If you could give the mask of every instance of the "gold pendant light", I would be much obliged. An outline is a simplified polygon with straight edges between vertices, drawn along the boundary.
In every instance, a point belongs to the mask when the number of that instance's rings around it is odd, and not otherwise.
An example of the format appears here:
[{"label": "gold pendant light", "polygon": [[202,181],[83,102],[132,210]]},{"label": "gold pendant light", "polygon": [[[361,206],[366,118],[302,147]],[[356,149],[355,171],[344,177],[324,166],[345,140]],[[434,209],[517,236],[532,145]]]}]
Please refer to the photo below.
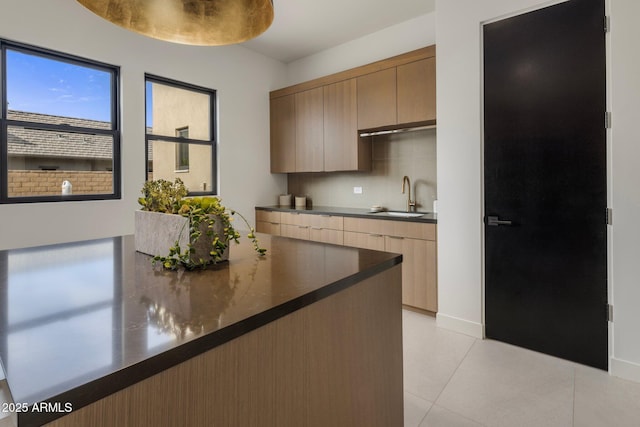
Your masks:
[{"label": "gold pendant light", "polygon": [[272,0],[76,0],[81,4],[99,16],[123,28],[154,38],[172,42],[193,45],[224,45],[238,43],[251,39],[263,33],[271,25],[274,15]]}]

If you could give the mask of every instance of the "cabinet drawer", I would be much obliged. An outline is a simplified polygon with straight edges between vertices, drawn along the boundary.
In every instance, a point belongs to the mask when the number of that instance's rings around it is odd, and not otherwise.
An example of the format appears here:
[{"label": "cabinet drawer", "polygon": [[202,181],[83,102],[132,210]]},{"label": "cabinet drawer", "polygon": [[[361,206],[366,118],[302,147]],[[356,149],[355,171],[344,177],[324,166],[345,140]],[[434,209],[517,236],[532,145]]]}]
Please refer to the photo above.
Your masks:
[{"label": "cabinet drawer", "polygon": [[343,235],[344,237],[344,245],[347,246],[383,251],[385,250],[385,240],[384,236],[380,234],[370,233],[363,233],[347,231],[344,231]]},{"label": "cabinet drawer", "polygon": [[281,223],[284,224],[294,225],[301,226],[309,226],[309,217],[312,215],[307,214],[303,214],[295,212],[281,212]]},{"label": "cabinet drawer", "polygon": [[309,240],[310,236],[309,231],[310,230],[309,226],[294,225],[288,224],[281,224],[281,236],[305,240]]},{"label": "cabinet drawer", "polygon": [[256,231],[263,233],[275,235],[281,235],[281,224],[276,222],[256,221]]},{"label": "cabinet drawer", "polygon": [[326,229],[327,228],[310,227],[309,232],[310,240],[319,242],[339,245],[343,245],[343,234],[342,230]]},{"label": "cabinet drawer", "polygon": [[256,223],[261,221],[266,222],[277,223],[281,223],[281,212],[275,211],[256,210]]},{"label": "cabinet drawer", "polygon": [[420,239],[425,240],[436,240],[436,224],[400,221],[373,219],[365,219],[346,217],[344,220],[344,230],[365,233],[369,233]]},{"label": "cabinet drawer", "polygon": [[305,215],[309,217],[308,219],[308,226],[325,229],[339,230],[343,230],[343,216],[321,215]]}]

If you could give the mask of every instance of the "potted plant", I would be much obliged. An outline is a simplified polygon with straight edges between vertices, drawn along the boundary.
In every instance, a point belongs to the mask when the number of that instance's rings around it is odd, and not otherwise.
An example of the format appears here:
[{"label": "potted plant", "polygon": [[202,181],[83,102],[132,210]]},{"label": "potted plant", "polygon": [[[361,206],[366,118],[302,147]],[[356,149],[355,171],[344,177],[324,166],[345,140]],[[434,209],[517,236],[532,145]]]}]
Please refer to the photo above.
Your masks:
[{"label": "potted plant", "polygon": [[188,192],[181,179],[177,178],[174,182],[161,179],[157,180],[147,181],[141,191],[144,196],[137,199],[142,208],[135,213],[135,247],[137,251],[153,256],[153,263],[160,262],[164,268],[175,270],[181,267],[192,269],[228,260],[229,245],[231,241],[238,243],[240,235],[232,225],[232,216],[237,215],[242,219],[250,231],[247,236],[252,242],[258,255],[264,255],[266,249],[260,247],[255,234],[255,230],[240,213],[226,208],[217,197],[187,197]]}]

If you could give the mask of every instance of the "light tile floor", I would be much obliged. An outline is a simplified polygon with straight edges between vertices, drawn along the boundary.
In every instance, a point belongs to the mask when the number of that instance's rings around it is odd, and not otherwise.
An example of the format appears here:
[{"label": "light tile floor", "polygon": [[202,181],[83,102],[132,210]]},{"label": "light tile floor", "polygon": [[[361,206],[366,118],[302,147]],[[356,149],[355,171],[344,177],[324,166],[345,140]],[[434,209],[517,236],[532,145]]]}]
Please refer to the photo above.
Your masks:
[{"label": "light tile floor", "polygon": [[640,384],[611,376],[606,372],[492,340],[481,340],[436,327],[435,318],[403,309],[405,427],[464,427],[468,426],[543,427],[640,427]]}]

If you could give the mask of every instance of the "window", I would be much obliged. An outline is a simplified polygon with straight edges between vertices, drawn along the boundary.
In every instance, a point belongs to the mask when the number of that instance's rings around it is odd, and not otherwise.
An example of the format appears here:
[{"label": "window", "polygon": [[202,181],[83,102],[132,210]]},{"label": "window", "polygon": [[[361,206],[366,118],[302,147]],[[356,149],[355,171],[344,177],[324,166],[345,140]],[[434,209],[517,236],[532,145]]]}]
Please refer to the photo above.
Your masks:
[{"label": "window", "polygon": [[1,89],[0,150],[0,203],[11,203],[74,200],[95,200],[120,198],[120,137],[118,99],[118,67],[39,48],[0,40],[0,75],[4,76]]},{"label": "window", "polygon": [[208,89],[158,77],[146,75],[146,127],[147,179],[164,179],[172,181],[179,177],[185,184],[191,195],[216,194],[216,171],[217,153],[215,139],[215,91]]}]

